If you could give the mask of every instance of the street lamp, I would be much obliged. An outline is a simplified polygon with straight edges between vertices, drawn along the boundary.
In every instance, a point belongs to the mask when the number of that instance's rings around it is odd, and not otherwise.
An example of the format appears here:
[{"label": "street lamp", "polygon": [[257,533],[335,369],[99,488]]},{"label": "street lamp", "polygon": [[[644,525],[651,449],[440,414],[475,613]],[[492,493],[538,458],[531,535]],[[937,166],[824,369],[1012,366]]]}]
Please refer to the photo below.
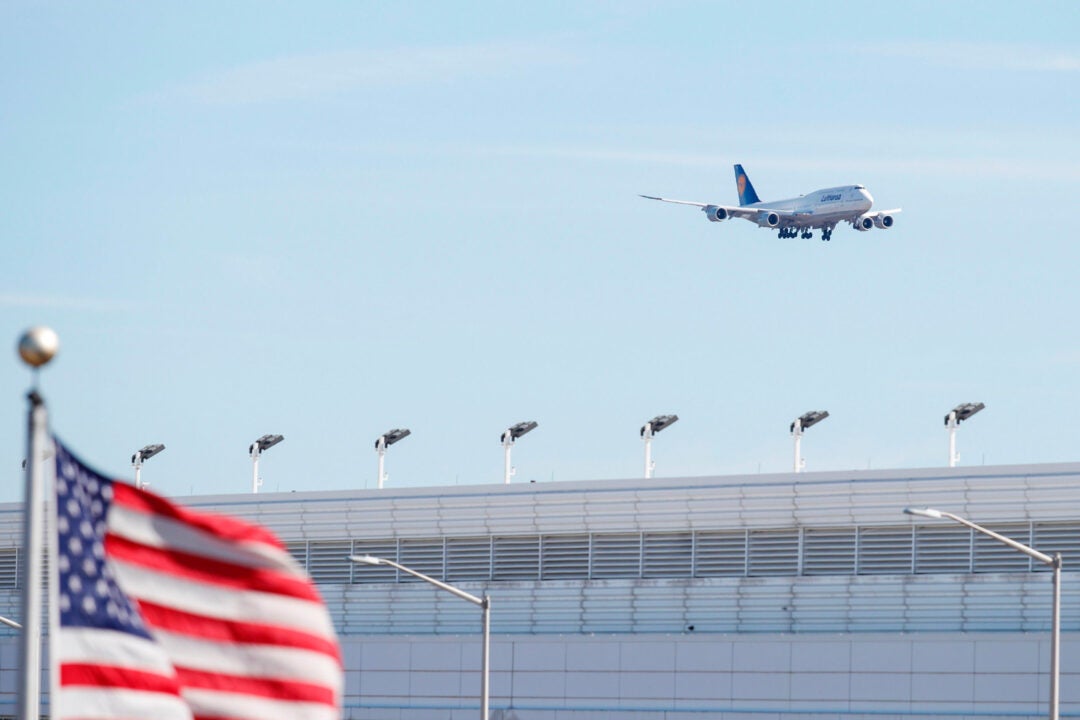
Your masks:
[{"label": "street lamp", "polygon": [[644,442],[644,466],[645,478],[648,479],[652,477],[655,464],[652,459],[651,452],[651,444],[653,436],[674,423],[679,419],[677,415],[660,415],[655,417],[646,423],[640,430],[640,434]]},{"label": "street lamp", "polygon": [[[1050,658],[1050,687],[1049,716],[1050,720],[1059,720],[1060,640],[1060,593],[1062,558],[1060,553],[1055,553],[1052,557],[1019,542],[990,530],[952,513],[930,508],[905,508],[904,513],[915,516],[936,519],[949,519],[992,538],[1052,568],[1052,618]],[[983,408],[981,404],[967,416]]]},{"label": "street lamp", "polygon": [[800,473],[805,467],[805,461],[801,456],[801,438],[805,430],[830,416],[828,411],[809,411],[794,420],[790,426],[790,431],[794,438],[794,473]]},{"label": "street lamp", "polygon": [[502,433],[500,439],[504,449],[504,483],[509,484],[512,477],[516,471],[511,464],[511,448],[516,440],[537,427],[538,423],[534,421],[524,421],[513,425]]},{"label": "street lamp", "polygon": [[143,463],[165,449],[164,444],[151,444],[143,447],[132,455],[131,462],[135,470],[135,488],[142,489],[146,487],[141,481],[141,467]]},{"label": "street lamp", "polygon": [[283,441],[284,437],[279,434],[265,434],[249,446],[249,452],[253,461],[253,493],[258,493],[259,488],[262,484],[262,480],[258,472],[259,458],[262,452],[275,445]]},{"label": "street lamp", "polygon": [[352,555],[348,558],[355,563],[374,566],[388,566],[418,578],[482,608],[482,651],[480,700],[481,720],[488,720],[489,712],[490,637],[490,621],[491,599],[486,593],[481,598],[388,559],[366,555],[362,556]]},{"label": "street lamp", "polygon": [[382,489],[386,480],[388,480],[388,476],[384,471],[384,461],[386,448],[411,434],[410,429],[392,429],[380,436],[375,443],[375,447],[378,457],[378,488]]},{"label": "street lamp", "polygon": [[944,422],[948,432],[949,438],[949,467],[955,467],[959,459],[959,455],[956,450],[956,431],[959,423],[969,418],[985,408],[985,404],[981,403],[966,403],[958,405],[945,416]]}]

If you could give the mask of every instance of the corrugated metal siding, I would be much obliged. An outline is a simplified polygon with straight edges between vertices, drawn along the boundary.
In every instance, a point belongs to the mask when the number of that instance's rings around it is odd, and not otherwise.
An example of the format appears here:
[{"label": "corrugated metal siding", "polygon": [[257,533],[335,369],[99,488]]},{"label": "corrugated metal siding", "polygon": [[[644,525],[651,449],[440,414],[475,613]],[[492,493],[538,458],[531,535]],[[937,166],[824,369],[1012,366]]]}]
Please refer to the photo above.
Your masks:
[{"label": "corrugated metal siding", "polygon": [[[1080,464],[1010,468],[861,472],[721,478],[616,481],[196,498],[188,504],[250,518],[279,532],[293,556],[312,573],[341,628],[367,632],[477,632],[476,609],[389,568],[353,565],[349,553],[388,557],[424,573],[493,596],[496,631],[536,633],[627,632],[857,632],[870,631],[1045,630],[1049,621],[1049,579],[1023,557],[947,521],[910,523],[900,512],[906,506],[933,506],[956,512],[1049,552],[1062,552],[1067,569],[1080,566]],[[18,514],[0,508],[0,589],[0,607],[16,607]],[[1066,602],[1063,625],[1078,628],[1080,604]],[[1065,593],[1077,592],[1076,581],[1067,573]]]}]

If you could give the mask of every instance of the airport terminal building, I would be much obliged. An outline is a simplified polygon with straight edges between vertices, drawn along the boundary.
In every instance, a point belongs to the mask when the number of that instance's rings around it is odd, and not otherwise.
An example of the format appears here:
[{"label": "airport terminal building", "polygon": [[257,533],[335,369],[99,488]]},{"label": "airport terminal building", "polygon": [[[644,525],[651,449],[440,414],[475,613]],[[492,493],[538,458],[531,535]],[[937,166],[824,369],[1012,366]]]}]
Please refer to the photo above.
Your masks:
[{"label": "airport terminal building", "polygon": [[[481,613],[478,607],[388,567],[352,564],[349,554],[387,558],[472,593],[491,595],[491,717],[495,720],[704,720],[944,718],[1036,718],[1048,715],[1052,572],[1040,562],[954,522],[906,516],[904,507],[932,507],[952,512],[1044,552],[1062,554],[1061,716],[1080,716],[1080,463],[1065,464],[572,482],[194,497],[187,504],[251,519],[275,530],[319,585],[341,636],[346,675],[343,717],[359,720],[475,719],[479,716]],[[0,615],[18,615],[20,505],[0,506]],[[18,640],[13,630],[0,630],[0,717],[13,714]]]}]

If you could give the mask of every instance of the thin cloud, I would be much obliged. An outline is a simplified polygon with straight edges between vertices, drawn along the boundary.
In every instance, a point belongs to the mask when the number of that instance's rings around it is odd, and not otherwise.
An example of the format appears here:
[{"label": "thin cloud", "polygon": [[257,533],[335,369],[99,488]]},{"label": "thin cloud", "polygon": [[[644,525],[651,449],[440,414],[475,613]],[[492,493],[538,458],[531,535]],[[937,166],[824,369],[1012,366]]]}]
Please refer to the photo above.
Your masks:
[{"label": "thin cloud", "polygon": [[95,298],[82,298],[66,296],[9,293],[0,295],[0,307],[7,308],[34,308],[67,309],[97,311],[113,311],[122,309],[121,305],[112,301]]},{"label": "thin cloud", "polygon": [[284,57],[235,67],[178,89],[174,95],[199,103],[236,105],[288,101],[340,95],[371,87],[434,84],[470,77],[504,75],[530,68],[571,63],[573,58],[566,52],[556,48],[537,45],[498,45],[485,45],[344,51]]},{"label": "thin cloud", "polygon": [[[1043,180],[1072,181],[1080,180],[1080,168],[1070,162],[1023,160],[1010,157],[944,158],[939,155],[920,157],[889,158],[848,156],[843,158],[788,155],[771,157],[754,154],[754,166],[759,168],[782,169],[798,168],[825,171],[846,171],[856,166],[865,171],[885,172],[929,173],[958,177],[996,177],[1035,178]],[[689,167],[728,166],[734,159],[729,155],[608,149],[587,147],[489,146],[468,151],[498,156],[577,159],[601,162],[667,165]]]},{"label": "thin cloud", "polygon": [[1004,71],[1063,72],[1080,72],[1080,55],[1073,53],[1041,47],[1004,44],[989,44],[958,42],[935,43],[929,42],[864,43],[857,48],[863,53],[918,60],[940,66],[972,70]]}]

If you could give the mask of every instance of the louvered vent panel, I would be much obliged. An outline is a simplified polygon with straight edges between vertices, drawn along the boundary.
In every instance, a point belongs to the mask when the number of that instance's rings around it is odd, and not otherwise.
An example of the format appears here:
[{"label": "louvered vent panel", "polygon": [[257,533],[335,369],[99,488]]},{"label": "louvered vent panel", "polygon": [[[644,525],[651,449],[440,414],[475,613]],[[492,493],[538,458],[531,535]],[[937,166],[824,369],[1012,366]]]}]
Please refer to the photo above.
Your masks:
[{"label": "louvered vent panel", "polygon": [[[425,538],[423,539],[402,539],[399,544],[399,563],[416,571],[439,580],[444,579],[444,550],[442,538]],[[402,573],[398,575],[400,581],[421,581],[415,577]]]},{"label": "louvered vent panel", "polygon": [[299,540],[301,541],[290,541],[284,543],[287,551],[306,572],[307,568],[307,541]]},{"label": "louvered vent panel", "polygon": [[494,537],[493,546],[494,552],[492,576],[494,580],[537,580],[540,576],[540,536]]},{"label": "louvered vent panel", "polygon": [[798,574],[798,555],[799,537],[798,530],[770,530],[750,531],[749,536],[749,551],[748,574],[752,576],[794,576]]},{"label": "louvered vent panel", "polygon": [[809,528],[804,531],[803,564],[803,575],[854,575],[856,560],[856,534],[854,529]]},{"label": "louvered vent panel", "polygon": [[640,576],[641,535],[636,534],[597,534],[593,536],[591,577],[599,579],[612,578],[631,578]]},{"label": "louvered vent panel", "polygon": [[[974,572],[985,573],[1010,572],[1025,572],[1031,570],[1031,559],[1022,553],[986,535],[976,532],[974,536]],[[1015,523],[1011,524],[985,525],[987,529],[1026,545],[1030,545],[1030,525]]]},{"label": "louvered vent panel", "polygon": [[447,579],[451,581],[474,580],[489,580],[491,575],[491,542],[490,537],[472,537],[470,538],[448,538],[446,542],[446,555]]},{"label": "louvered vent panel", "polygon": [[554,535],[542,537],[541,570],[543,580],[568,579],[588,579],[589,559],[589,535]]},{"label": "louvered vent panel", "polygon": [[[353,564],[353,583],[384,583],[396,581],[398,571],[393,567],[382,565]],[[355,540],[353,544],[353,554],[359,556],[368,556],[395,561],[397,560],[397,543],[393,540]]]},{"label": "louvered vent panel", "polygon": [[14,588],[18,587],[18,554],[16,548],[4,548],[0,550],[0,587],[5,588]]},{"label": "louvered vent panel", "polygon": [[911,574],[912,568],[913,528],[909,525],[892,527],[863,527],[858,529],[858,574],[863,575],[886,574]]},{"label": "louvered vent panel", "polygon": [[352,552],[351,541],[310,541],[308,547],[308,572],[314,582],[322,584],[343,584],[351,582],[351,572],[353,563],[347,558]]},{"label": "louvered vent panel", "polygon": [[699,532],[695,534],[695,560],[694,577],[743,577],[746,573],[746,547],[747,539],[745,531],[730,531],[728,532]]},{"label": "louvered vent panel", "polygon": [[971,547],[971,531],[964,527],[957,527],[934,525],[916,526],[915,542],[916,546],[915,573],[970,573]]},{"label": "louvered vent panel", "polygon": [[[1061,553],[1063,560],[1063,570],[1073,572],[1080,568],[1080,526],[1076,523],[1036,523],[1034,527],[1034,539],[1033,548],[1052,557],[1055,553]],[[1033,568],[1038,571],[1048,571],[1052,568],[1043,563],[1036,562]]]},{"label": "louvered vent panel", "polygon": [[647,578],[676,577],[690,577],[692,573],[693,545],[693,537],[691,533],[648,533],[644,535],[643,576]]}]

